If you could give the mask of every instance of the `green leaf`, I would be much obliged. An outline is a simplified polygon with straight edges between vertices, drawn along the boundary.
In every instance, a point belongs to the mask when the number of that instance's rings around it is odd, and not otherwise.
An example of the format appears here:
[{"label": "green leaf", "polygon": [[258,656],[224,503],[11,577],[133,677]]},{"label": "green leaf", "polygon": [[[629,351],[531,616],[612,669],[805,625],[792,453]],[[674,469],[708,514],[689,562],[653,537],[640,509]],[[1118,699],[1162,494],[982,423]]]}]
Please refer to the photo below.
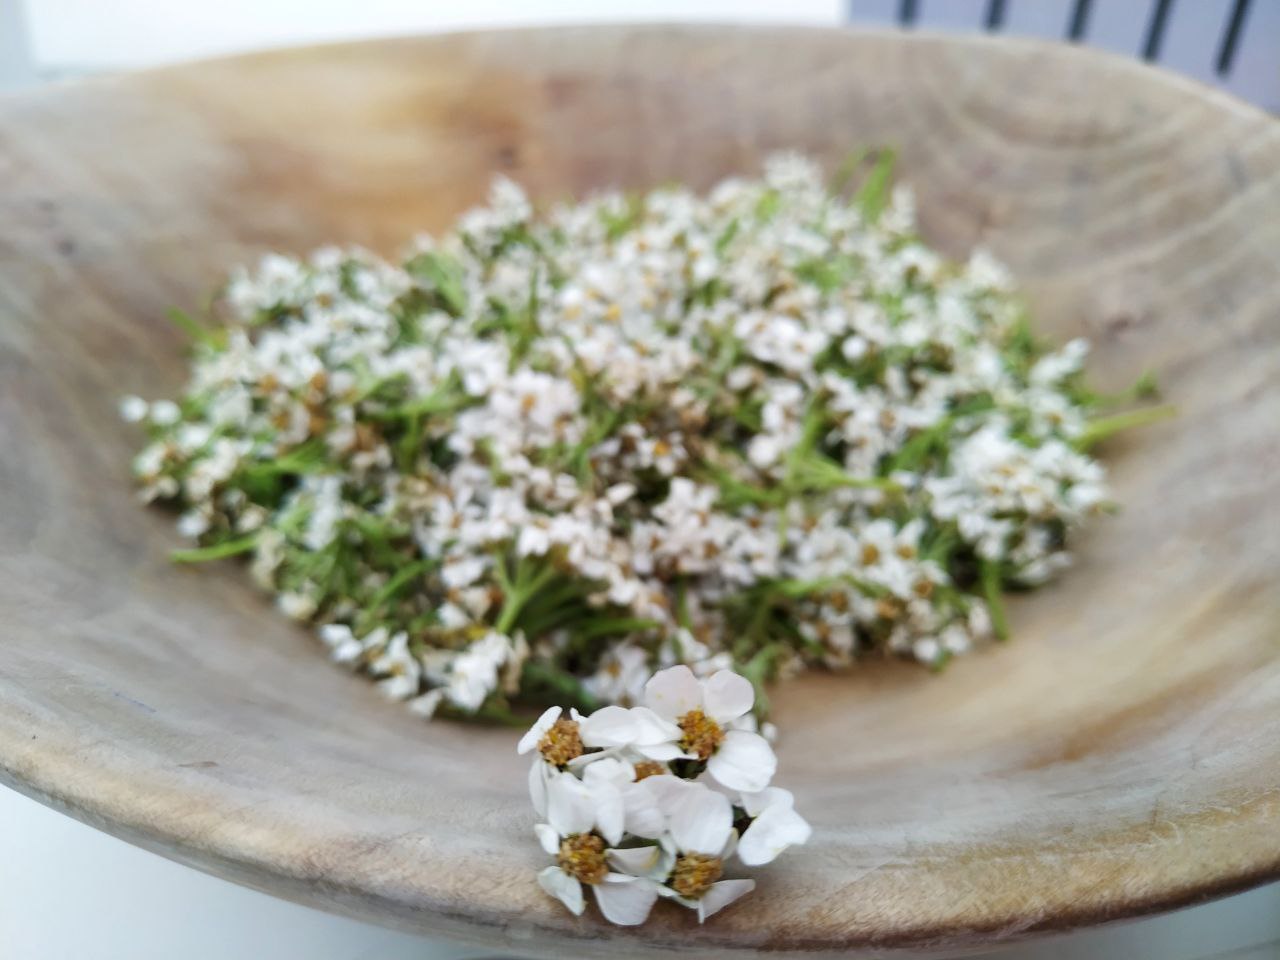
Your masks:
[{"label": "green leaf", "polygon": [[166,312],[167,318],[190,338],[193,343],[197,343],[216,348],[221,348],[221,338],[218,333],[203,326],[182,310],[174,308]]},{"label": "green leaf", "polygon": [[626,198],[626,209],[618,214],[605,210],[601,212],[601,219],[605,227],[607,240],[616,241],[634,228],[642,218],[644,211],[644,200],[642,196],[632,194]]},{"label": "green leaf", "polygon": [[844,192],[850,184],[859,167],[863,164],[868,154],[867,148],[859,148],[852,151],[845,157],[837,168],[830,181],[829,192],[833,195],[838,195]]},{"label": "green leaf", "polygon": [[800,262],[792,269],[797,278],[816,287],[825,293],[844,287],[852,277],[856,266],[849,258],[815,258]]},{"label": "green leaf", "polygon": [[773,581],[768,585],[770,590],[788,598],[794,599],[809,596],[845,582],[844,578],[838,577],[826,577],[820,579],[808,580],[786,579]]},{"label": "green leaf", "polygon": [[768,188],[762,192],[757,202],[754,212],[756,220],[765,223],[771,221],[777,214],[781,207],[782,199],[780,192],[772,188]]},{"label": "green leaf", "polygon": [[454,411],[474,402],[461,390],[456,373],[451,375],[430,393],[413,400],[382,410],[364,410],[364,415],[382,421],[429,416]]},{"label": "green leaf", "polygon": [[863,217],[868,223],[876,223],[890,199],[893,169],[896,163],[896,153],[892,150],[884,150],[879,153],[872,169],[857,191],[854,201],[860,209]]},{"label": "green leaf", "polygon": [[302,474],[318,472],[326,468],[327,464],[325,459],[327,452],[324,442],[318,439],[311,439],[274,459],[251,462],[241,466],[241,472],[252,478],[291,474]]},{"label": "green leaf", "polygon": [[722,255],[738,234],[740,227],[740,221],[735,216],[717,238],[715,242],[714,248],[717,255]]},{"label": "green leaf", "polygon": [[428,251],[415,256],[405,264],[405,269],[413,276],[429,285],[438,295],[444,308],[456,317],[461,317],[466,311],[467,304],[462,266],[454,258],[440,251]]}]

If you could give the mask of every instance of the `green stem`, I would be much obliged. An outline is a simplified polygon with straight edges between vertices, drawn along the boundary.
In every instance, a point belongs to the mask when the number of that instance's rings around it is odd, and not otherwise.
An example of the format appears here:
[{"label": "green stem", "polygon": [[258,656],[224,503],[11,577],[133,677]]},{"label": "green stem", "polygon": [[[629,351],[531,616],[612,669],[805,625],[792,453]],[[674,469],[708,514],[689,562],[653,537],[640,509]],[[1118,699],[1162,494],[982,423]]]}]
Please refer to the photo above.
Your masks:
[{"label": "green stem", "polygon": [[225,558],[252,551],[257,543],[258,535],[254,533],[245,537],[221,542],[207,547],[172,551],[170,555],[170,561],[177,563],[198,563]]},{"label": "green stem", "polygon": [[220,346],[217,334],[201,325],[182,310],[174,308],[168,311],[167,316],[170,321],[187,335],[193,342],[215,347]]},{"label": "green stem", "polygon": [[435,566],[436,561],[424,559],[408,565],[402,568],[388,580],[369,602],[369,609],[374,610],[378,609],[414,578],[429,570]]},{"label": "green stem", "polygon": [[326,451],[322,441],[311,440],[272,460],[257,461],[242,466],[241,469],[245,474],[253,476],[265,476],[287,474],[301,474],[322,470],[325,466],[323,458]]},{"label": "green stem", "polygon": [[599,705],[598,701],[584,689],[580,681],[570,674],[552,665],[539,660],[529,659],[523,664],[521,682],[522,687],[541,686],[551,691],[562,706],[575,706],[588,713],[594,711]]},{"label": "green stem", "polygon": [[1088,403],[1098,407],[1111,407],[1143,400],[1155,398],[1159,393],[1159,388],[1157,380],[1154,374],[1149,371],[1143,373],[1131,386],[1117,393],[1107,394],[1086,394],[1084,400]]},{"label": "green stem", "polygon": [[514,580],[508,574],[501,556],[495,562],[495,574],[505,594],[503,608],[495,625],[495,630],[500,633],[508,634],[526,603],[557,575],[556,568],[548,564],[530,576],[531,565],[525,557],[518,560]]},{"label": "green stem", "polygon": [[676,612],[678,625],[692,633],[693,626],[688,607],[688,586],[687,577],[682,576],[677,580],[676,589]]},{"label": "green stem", "polygon": [[1007,618],[1002,598],[1002,578],[997,562],[983,560],[981,564],[981,583],[996,638],[1003,641],[1007,639],[1009,634]]},{"label": "green stem", "polygon": [[891,194],[892,173],[896,160],[895,152],[891,150],[884,150],[879,155],[872,169],[861,185],[854,199],[861,210],[864,220],[869,223],[875,223],[887,205]]},{"label": "green stem", "polygon": [[1129,429],[1144,426],[1171,418],[1176,415],[1176,409],[1173,405],[1167,404],[1124,412],[1096,419],[1089,422],[1080,436],[1075,439],[1074,444],[1078,450],[1086,450],[1115,434]]},{"label": "green stem", "polygon": [[832,195],[842,194],[848,187],[852,181],[854,176],[869,154],[866,148],[860,148],[853,151],[844,158],[831,179],[829,191]]},{"label": "green stem", "polygon": [[579,639],[592,639],[603,636],[641,632],[657,628],[662,625],[657,621],[643,618],[613,618],[588,621],[588,625],[574,632]]}]

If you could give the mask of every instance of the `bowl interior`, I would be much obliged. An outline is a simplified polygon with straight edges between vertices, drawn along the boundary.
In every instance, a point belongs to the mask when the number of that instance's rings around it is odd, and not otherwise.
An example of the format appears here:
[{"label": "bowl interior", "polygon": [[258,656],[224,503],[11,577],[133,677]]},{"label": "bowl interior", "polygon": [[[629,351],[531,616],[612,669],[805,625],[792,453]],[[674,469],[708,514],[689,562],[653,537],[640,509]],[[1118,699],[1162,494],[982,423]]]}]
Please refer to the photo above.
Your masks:
[{"label": "bowl interior", "polygon": [[[150,848],[277,894],[389,923],[541,953],[567,949],[626,956],[696,943],[707,955],[762,949],[845,953],[856,947],[950,949],[1159,909],[1239,887],[1280,873],[1280,406],[1280,125],[1243,105],[1153,70],[1095,54],[1041,44],[797,30],[602,28],[465,35],[271,53],[44,91],[0,103],[0,736],[0,779]],[[1093,340],[1092,377],[1107,389],[1154,370],[1180,415],[1103,449],[1122,512],[1094,524],[1077,542],[1077,565],[1054,586],[1012,604],[1013,641],[958,660],[939,677],[896,663],[803,678],[777,687],[781,774],[817,830],[812,846],[762,871],[756,895],[703,929],[673,910],[637,932],[567,915],[531,882],[541,863],[512,732],[419,721],[324,661],[309,636],[284,622],[233,563],[193,570],[170,566],[171,517],[133,503],[127,465],[139,438],[114,415],[119,394],[172,395],[184,378],[181,340],[163,317],[168,306],[195,306],[227,269],[264,251],[354,241],[390,253],[419,229],[438,229],[481,196],[494,171],[517,177],[539,199],[681,179],[705,186],[779,148],[801,148],[831,163],[861,144],[896,146],[930,240],[955,255],[984,243],[1013,265],[1045,334]]]}]

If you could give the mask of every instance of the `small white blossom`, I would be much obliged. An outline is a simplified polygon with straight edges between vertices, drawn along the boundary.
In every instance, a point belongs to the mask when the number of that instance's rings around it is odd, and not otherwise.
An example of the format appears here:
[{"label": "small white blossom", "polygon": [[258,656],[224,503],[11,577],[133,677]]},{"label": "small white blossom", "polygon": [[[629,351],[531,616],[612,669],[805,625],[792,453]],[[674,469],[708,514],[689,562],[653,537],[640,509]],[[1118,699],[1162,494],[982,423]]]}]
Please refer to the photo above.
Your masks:
[{"label": "small white blossom", "polygon": [[375,676],[382,677],[378,682],[379,689],[390,699],[400,701],[408,700],[418,694],[422,673],[421,663],[410,649],[407,633],[399,632],[392,636],[381,653],[372,660],[370,667]]},{"label": "small white blossom", "polygon": [[152,423],[162,426],[169,426],[177,423],[181,417],[181,410],[177,404],[168,400],[160,400],[150,404],[150,418]]},{"label": "small white blossom", "polygon": [[498,687],[500,668],[513,656],[514,650],[511,639],[494,631],[473,643],[461,654],[452,660],[445,696],[456,706],[468,712],[475,712]]},{"label": "small white blossom", "polygon": [[188,511],[179,518],[176,527],[179,534],[185,538],[196,539],[203,535],[210,527],[210,521],[207,515],[198,511]]},{"label": "small white blossom", "polygon": [[[732,723],[747,714],[754,704],[755,694],[750,682],[728,670],[720,671],[701,681],[684,664],[656,673],[645,687],[646,705],[659,717],[679,723],[705,725],[713,742],[704,758],[709,774],[722,785],[733,790],[758,791],[767,786],[776,769],[776,759],[767,741],[757,733],[729,727]],[[685,743],[691,738],[686,732]]]},{"label": "small white blossom", "polygon": [[143,399],[133,394],[122,398],[119,404],[119,412],[122,419],[130,423],[137,423],[147,419],[151,406]]},{"label": "small white blossom", "polygon": [[354,635],[350,627],[345,624],[332,623],[322,625],[318,631],[318,635],[330,652],[331,658],[336,662],[350,665],[354,665],[363,655],[364,649],[361,643]]},{"label": "small white blossom", "polygon": [[308,620],[318,607],[315,598],[308,593],[292,592],[280,593],[277,599],[277,605],[281,612],[292,619],[302,621]]}]

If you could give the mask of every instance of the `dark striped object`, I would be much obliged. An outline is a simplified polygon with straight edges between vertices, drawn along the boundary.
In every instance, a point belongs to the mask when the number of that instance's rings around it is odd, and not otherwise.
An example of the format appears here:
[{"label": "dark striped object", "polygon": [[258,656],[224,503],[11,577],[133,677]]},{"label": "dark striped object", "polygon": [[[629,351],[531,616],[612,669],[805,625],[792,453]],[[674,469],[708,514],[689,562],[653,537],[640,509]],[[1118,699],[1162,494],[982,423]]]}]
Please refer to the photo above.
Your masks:
[{"label": "dark striped object", "polygon": [[[1220,77],[1229,76],[1242,33],[1247,23],[1251,0],[1233,0],[1225,18],[1217,43],[1216,70]],[[1150,0],[1145,32],[1141,48],[1143,57],[1149,61],[1158,59],[1166,30],[1176,0]],[[1063,38],[1072,42],[1083,42],[1087,37],[1090,15],[1095,0],[1073,0],[1068,19],[1064,27]],[[982,19],[982,27],[991,32],[1003,30],[1011,0],[987,0]],[[919,17],[921,0],[898,0],[897,20],[902,27],[909,28],[915,25]],[[1109,0],[1109,2],[1128,3],[1133,0]],[[849,9],[852,14],[856,0],[851,0]],[[1041,0],[1020,0],[1033,3]],[[1184,2],[1199,2],[1199,0],[1184,0]]]}]

